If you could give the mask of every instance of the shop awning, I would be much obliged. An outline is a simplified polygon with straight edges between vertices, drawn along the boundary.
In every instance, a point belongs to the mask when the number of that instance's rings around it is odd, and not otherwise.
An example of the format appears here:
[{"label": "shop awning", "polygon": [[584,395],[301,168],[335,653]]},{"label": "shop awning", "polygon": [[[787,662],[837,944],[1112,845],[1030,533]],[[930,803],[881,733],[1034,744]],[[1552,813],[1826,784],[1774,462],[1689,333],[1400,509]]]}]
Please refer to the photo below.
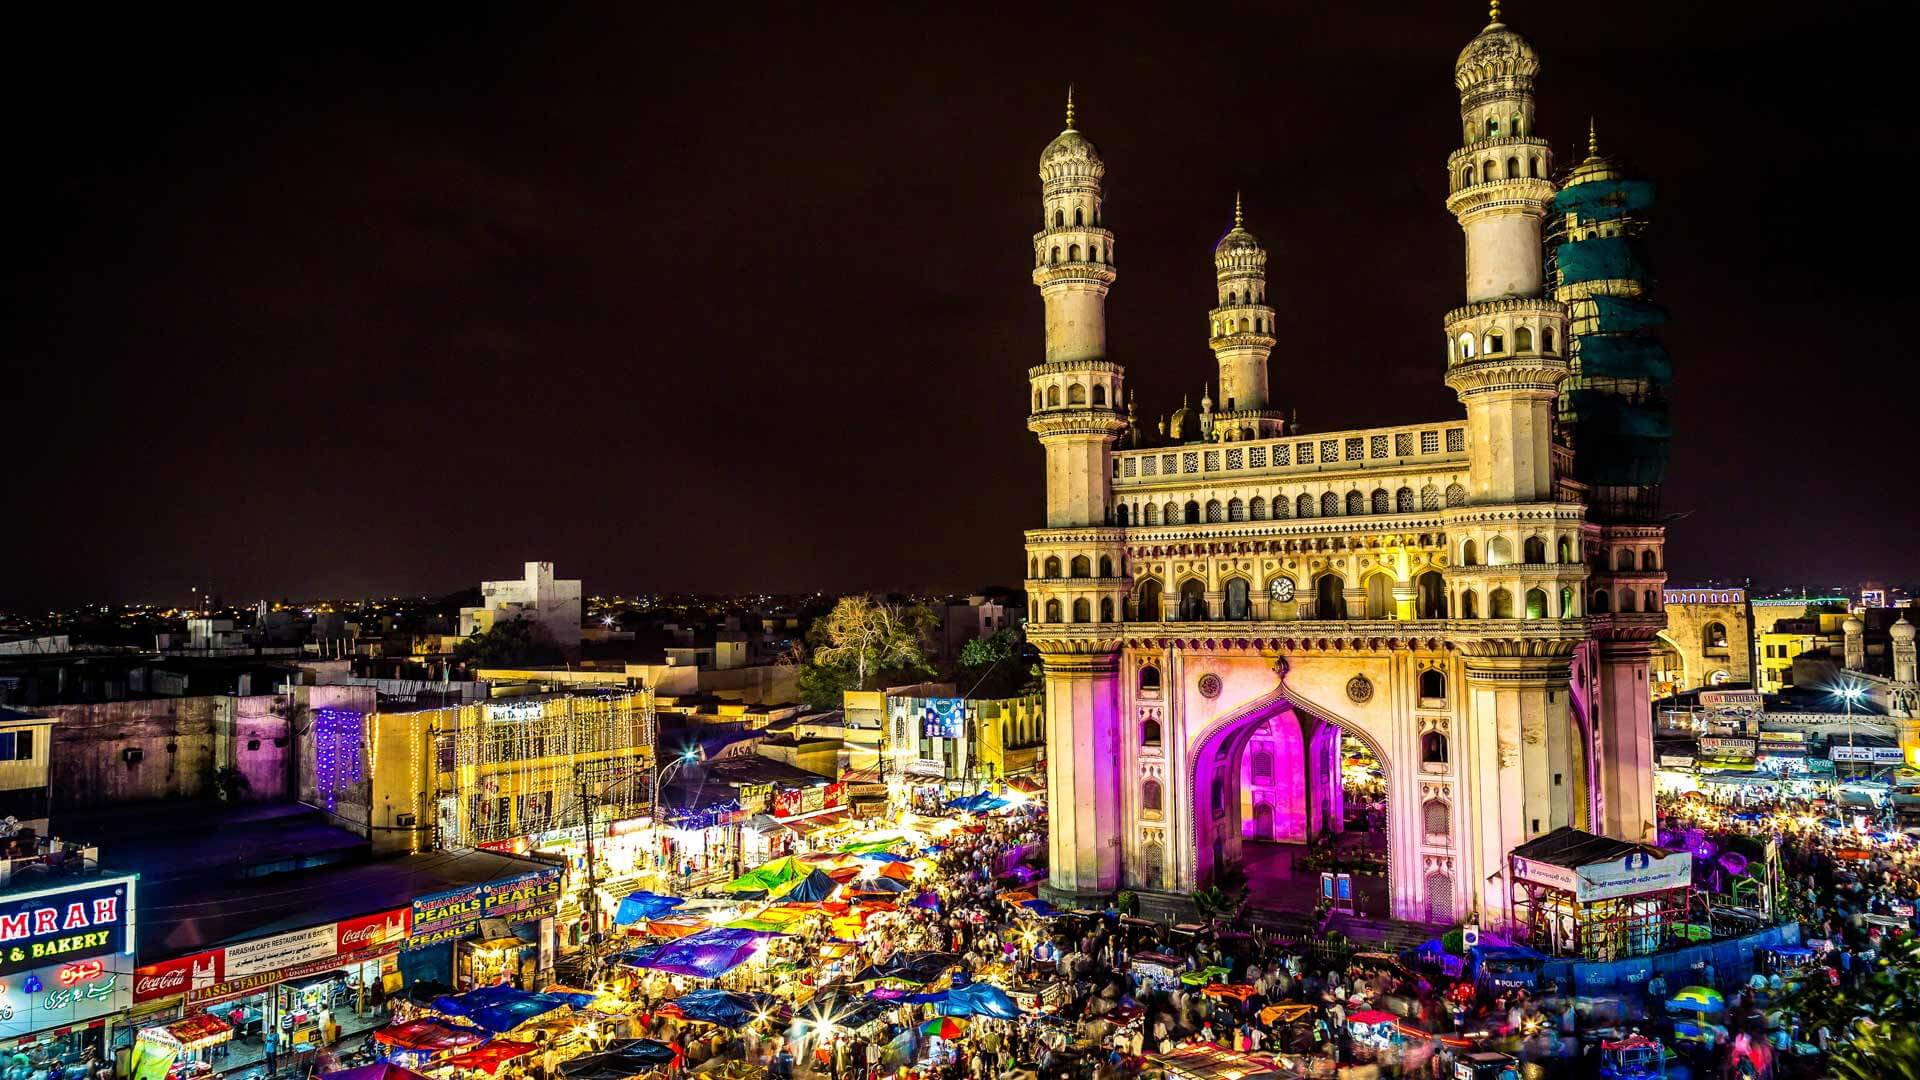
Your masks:
[{"label": "shop awning", "polygon": [[379,1062],[374,1064],[322,1074],[322,1080],[428,1080],[421,1074],[393,1062]]},{"label": "shop awning", "polygon": [[823,830],[838,826],[849,820],[846,811],[834,811],[807,818],[781,820],[782,826],[799,838],[805,838]]},{"label": "shop awning", "polygon": [[373,1037],[378,1042],[401,1049],[441,1053],[475,1045],[485,1041],[488,1035],[476,1029],[457,1026],[435,1019],[420,1019],[380,1029],[374,1032]]},{"label": "shop awning", "polygon": [[637,889],[621,900],[614,915],[614,922],[619,925],[626,925],[663,916],[686,902],[682,898],[663,895]]},{"label": "shop awning", "polygon": [[160,1027],[142,1029],[139,1034],[140,1038],[176,1047],[187,1052],[230,1041],[233,1036],[232,1027],[227,1021],[211,1014],[194,1014]]},{"label": "shop awning", "polygon": [[750,959],[765,939],[779,935],[762,931],[727,928],[716,928],[663,945],[643,947],[621,955],[619,961],[629,966],[662,971],[698,978],[717,978]]},{"label": "shop awning", "polygon": [[663,1011],[672,1011],[689,1020],[705,1022],[728,1028],[739,1028],[777,1007],[779,1000],[768,994],[752,994],[703,987],[685,994],[663,1007]]},{"label": "shop awning", "polygon": [[444,1064],[462,1068],[478,1069],[494,1076],[502,1064],[532,1052],[538,1047],[532,1043],[495,1039],[487,1043],[460,1054],[449,1060]]},{"label": "shop awning", "polygon": [[650,1038],[612,1043],[606,1052],[577,1058],[560,1066],[560,1074],[569,1080],[627,1080],[660,1066],[672,1063],[678,1056],[670,1046]]},{"label": "shop awning", "polygon": [[556,1010],[569,1008],[562,998],[522,991],[502,986],[486,986],[458,995],[440,997],[433,1002],[432,1009],[443,1014],[463,1017],[492,1033],[509,1031],[528,1021]]}]

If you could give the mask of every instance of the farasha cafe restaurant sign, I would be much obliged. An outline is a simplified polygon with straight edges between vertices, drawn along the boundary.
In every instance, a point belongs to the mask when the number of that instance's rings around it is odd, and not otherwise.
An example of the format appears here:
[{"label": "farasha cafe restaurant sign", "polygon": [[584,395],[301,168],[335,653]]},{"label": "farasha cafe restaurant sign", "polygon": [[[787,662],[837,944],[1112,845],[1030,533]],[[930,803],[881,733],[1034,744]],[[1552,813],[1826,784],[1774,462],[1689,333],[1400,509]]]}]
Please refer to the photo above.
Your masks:
[{"label": "farasha cafe restaurant sign", "polygon": [[199,1004],[255,992],[288,979],[321,973],[346,963],[362,962],[399,949],[405,943],[410,927],[410,908],[397,909],[249,941],[141,967],[134,974],[133,1001],[137,1003],[185,994],[188,1004]]},{"label": "farasha cafe restaurant sign", "polygon": [[125,874],[12,896],[0,903],[0,1040],[14,1039],[57,1028],[96,1025],[102,1017],[125,1009],[130,1002],[131,970],[135,948],[133,909],[136,878]]}]

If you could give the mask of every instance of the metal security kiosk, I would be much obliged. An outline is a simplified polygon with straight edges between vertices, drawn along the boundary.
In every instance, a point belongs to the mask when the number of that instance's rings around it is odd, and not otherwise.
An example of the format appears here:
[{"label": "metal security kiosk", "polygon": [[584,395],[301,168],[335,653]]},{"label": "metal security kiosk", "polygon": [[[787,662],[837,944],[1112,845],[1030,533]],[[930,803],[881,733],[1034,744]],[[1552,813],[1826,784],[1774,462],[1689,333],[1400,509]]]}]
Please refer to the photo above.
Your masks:
[{"label": "metal security kiosk", "polygon": [[1686,918],[1692,886],[1691,854],[1602,837],[1564,826],[1510,851],[1511,902],[1521,942],[1547,955],[1605,961],[1654,953],[1677,940]]}]

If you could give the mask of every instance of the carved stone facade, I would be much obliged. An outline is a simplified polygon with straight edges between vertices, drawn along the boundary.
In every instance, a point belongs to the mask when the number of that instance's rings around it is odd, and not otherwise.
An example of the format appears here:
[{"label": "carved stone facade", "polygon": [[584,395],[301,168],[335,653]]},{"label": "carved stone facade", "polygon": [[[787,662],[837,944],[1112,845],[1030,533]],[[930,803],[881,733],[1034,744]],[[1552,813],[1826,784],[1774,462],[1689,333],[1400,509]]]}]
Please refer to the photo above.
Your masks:
[{"label": "carved stone facade", "polygon": [[1542,222],[1553,194],[1548,143],[1532,130],[1536,54],[1520,35],[1495,21],[1469,45],[1456,66],[1464,142],[1450,157],[1446,203],[1467,237],[1467,304],[1445,315],[1446,377],[1466,415],[1398,427],[1317,433],[1294,431],[1268,396],[1266,368],[1279,317],[1265,299],[1266,254],[1239,214],[1214,253],[1218,303],[1206,316],[1221,388],[1147,433],[1122,398],[1125,373],[1107,354],[1103,306],[1118,273],[1100,199],[1106,163],[1072,123],[1042,154],[1043,229],[1035,235],[1034,280],[1047,304],[1047,360],[1029,370],[1030,427],[1047,451],[1048,522],[1025,535],[1030,640],[1043,657],[1048,693],[1052,893],[1073,900],[1130,888],[1177,895],[1201,886],[1240,852],[1241,764],[1250,744],[1289,722],[1323,735],[1334,729],[1367,745],[1386,773],[1391,910],[1398,919],[1506,921],[1508,850],[1567,824],[1639,840],[1652,828],[1647,642],[1662,624],[1659,611],[1595,614],[1591,571],[1620,547],[1655,553],[1646,573],[1636,558],[1630,585],[1660,588],[1660,529],[1594,526],[1554,431],[1554,398],[1570,367],[1567,315],[1543,282]]}]

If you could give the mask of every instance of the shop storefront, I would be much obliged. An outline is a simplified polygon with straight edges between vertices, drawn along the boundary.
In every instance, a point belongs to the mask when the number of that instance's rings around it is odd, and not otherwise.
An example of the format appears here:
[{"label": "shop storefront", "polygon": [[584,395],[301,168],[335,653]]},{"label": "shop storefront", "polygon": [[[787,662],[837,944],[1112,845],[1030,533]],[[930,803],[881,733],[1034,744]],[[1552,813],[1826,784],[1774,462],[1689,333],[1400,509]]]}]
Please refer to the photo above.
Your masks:
[{"label": "shop storefront", "polygon": [[0,901],[0,1051],[18,1066],[22,1058],[35,1076],[58,1076],[62,1070],[89,1071],[111,1059],[112,1027],[124,1017],[132,1001],[135,940],[133,917],[135,881],[133,876],[88,879],[82,883],[16,894]]},{"label": "shop storefront", "polygon": [[174,1037],[164,1033],[179,1023],[210,1016],[226,1026],[228,1035],[180,1057],[179,1061],[198,1061],[223,1071],[264,1060],[302,1059],[345,1036],[374,1028],[386,1022],[385,999],[400,988],[398,953],[406,942],[412,911],[402,908],[262,938],[141,967],[133,979],[133,999],[142,1038],[155,1046],[143,1051],[151,1058]]},{"label": "shop storefront", "polygon": [[486,882],[416,898],[411,907],[411,926],[401,963],[410,982],[426,978],[465,990],[474,986],[501,984],[537,990],[552,970],[556,946],[554,926],[562,890],[562,867],[550,866],[496,882]]}]

